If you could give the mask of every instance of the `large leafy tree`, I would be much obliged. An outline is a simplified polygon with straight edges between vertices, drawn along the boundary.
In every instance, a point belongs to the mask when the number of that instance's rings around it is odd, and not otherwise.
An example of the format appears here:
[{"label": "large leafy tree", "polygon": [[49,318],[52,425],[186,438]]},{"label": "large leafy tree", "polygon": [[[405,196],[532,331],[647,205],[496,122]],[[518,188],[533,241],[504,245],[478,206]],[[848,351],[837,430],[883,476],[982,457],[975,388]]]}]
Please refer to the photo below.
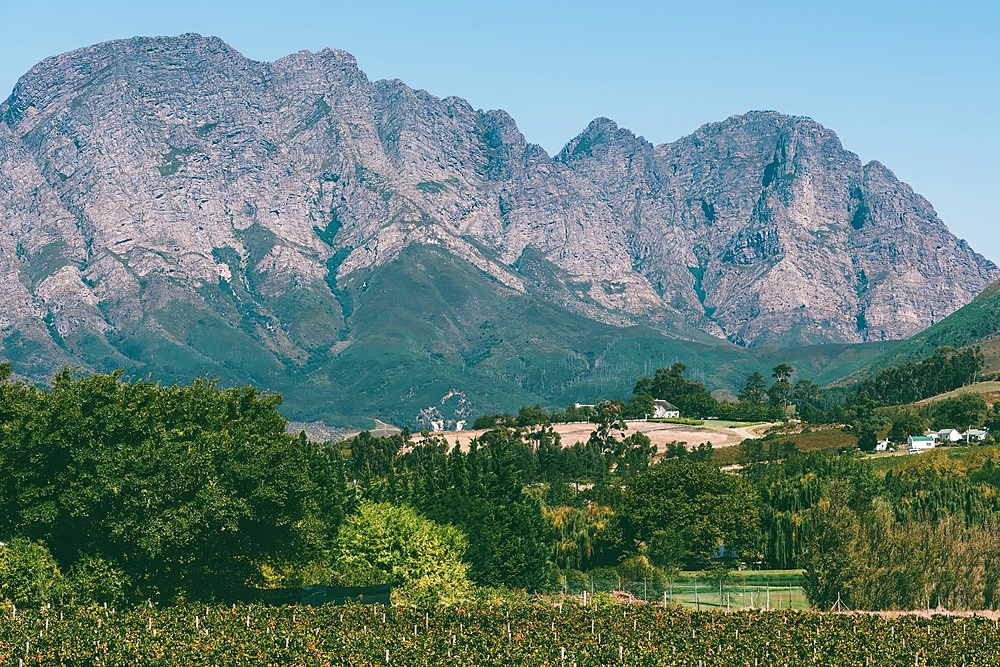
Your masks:
[{"label": "large leafy tree", "polygon": [[67,591],[66,582],[57,564],[46,547],[42,544],[22,538],[15,538],[0,546],[0,598],[17,605],[38,604],[57,601]]},{"label": "large leafy tree", "polygon": [[316,557],[335,532],[341,520],[344,490],[338,453],[285,434],[285,420],[275,409],[281,398],[249,388],[219,390],[212,381],[199,380],[189,385],[164,387],[149,381],[123,382],[119,374],[76,377],[65,371],[56,377],[49,392],[17,384],[3,384],[0,407],[4,419],[0,433],[0,466],[7,481],[2,497],[3,531],[45,541],[64,570],[87,558],[100,558],[121,568],[143,595],[206,597],[230,594],[254,577],[262,563],[272,559],[293,563]]},{"label": "large leafy tree", "polygon": [[768,388],[767,393],[772,406],[786,408],[788,404],[788,399],[792,390],[791,379],[795,369],[789,364],[780,364],[773,369],[772,376],[774,380],[773,384]]},{"label": "large leafy tree", "polygon": [[615,513],[622,518],[624,537],[637,545],[656,552],[654,560],[660,565],[683,564],[692,559],[704,561],[720,546],[743,551],[751,549],[760,524],[760,506],[758,493],[746,479],[722,472],[710,464],[670,458],[635,477],[622,494],[621,503]]},{"label": "large leafy tree", "polygon": [[657,399],[667,400],[677,406],[684,416],[706,416],[715,412],[718,403],[701,382],[689,380],[683,375],[687,368],[684,363],[675,363],[671,367],[658,369],[652,378],[645,377],[639,380],[632,391],[635,396],[647,395]]},{"label": "large leafy tree", "polygon": [[805,569],[803,587],[811,603],[824,610],[830,609],[839,599],[841,603],[850,607],[854,607],[854,587],[858,573],[865,566],[864,558],[860,551],[861,530],[857,516],[846,504],[840,494],[835,493],[830,497],[821,499],[808,515],[809,532],[800,561]]},{"label": "large leafy tree", "polygon": [[754,405],[762,405],[767,392],[767,385],[764,376],[759,372],[756,371],[747,377],[744,386],[740,391],[738,395],[739,400]]},{"label": "large leafy tree", "polygon": [[916,413],[907,411],[900,413],[893,418],[891,427],[887,436],[890,441],[897,443],[906,443],[909,436],[913,436],[922,435],[927,427],[927,421]]},{"label": "large leafy tree", "polygon": [[336,542],[336,565],[344,582],[349,585],[392,584],[406,600],[425,603],[456,602],[469,593],[471,585],[467,575],[469,567],[462,559],[468,544],[464,532],[453,526],[434,522],[406,506],[366,502],[361,505],[358,512],[350,516],[341,527]]}]

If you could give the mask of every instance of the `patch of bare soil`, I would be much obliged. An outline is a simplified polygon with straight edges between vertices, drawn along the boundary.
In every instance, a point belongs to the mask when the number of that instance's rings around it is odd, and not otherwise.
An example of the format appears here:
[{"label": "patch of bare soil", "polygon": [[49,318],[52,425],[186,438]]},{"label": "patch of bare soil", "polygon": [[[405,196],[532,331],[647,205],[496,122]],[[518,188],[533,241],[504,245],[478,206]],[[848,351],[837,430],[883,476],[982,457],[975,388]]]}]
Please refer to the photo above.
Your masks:
[{"label": "patch of bare soil", "polygon": [[[737,445],[745,439],[760,437],[761,433],[772,425],[766,424],[747,427],[689,426],[685,425],[639,421],[629,421],[624,436],[638,431],[645,434],[661,453],[665,450],[668,443],[683,442],[690,448],[709,441],[714,449]],[[586,442],[596,426],[591,423],[553,424],[554,430],[559,433],[563,446],[570,446],[578,442]],[[444,438],[452,445],[457,444],[466,451],[470,441],[486,431],[471,430],[440,432],[433,434]]]}]

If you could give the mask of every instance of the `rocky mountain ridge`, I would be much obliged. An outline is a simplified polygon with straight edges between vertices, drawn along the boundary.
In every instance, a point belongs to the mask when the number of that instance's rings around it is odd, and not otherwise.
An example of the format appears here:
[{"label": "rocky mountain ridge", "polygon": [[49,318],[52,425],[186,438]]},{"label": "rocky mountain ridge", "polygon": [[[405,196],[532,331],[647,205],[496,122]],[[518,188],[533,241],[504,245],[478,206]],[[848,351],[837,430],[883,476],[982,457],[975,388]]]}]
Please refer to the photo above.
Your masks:
[{"label": "rocky mountain ridge", "polygon": [[[460,98],[440,99],[396,81],[370,81],[344,51],[299,52],[269,64],[248,60],[217,38],[186,36],[112,41],[50,58],[28,71],[0,110],[0,274],[7,288],[0,293],[0,341],[39,373],[66,362],[96,365],[204,353],[180,311],[204,311],[263,348],[272,373],[315,365],[357,344],[355,306],[371,272],[395,262],[408,247],[433,246],[476,266],[504,293],[530,295],[587,318],[618,326],[648,325],[668,336],[708,343],[721,338],[745,347],[894,340],[911,335],[968,302],[1000,272],[950,233],[929,204],[876,161],[865,165],[818,122],[771,112],[752,112],[707,125],[673,143],[655,146],[606,119],[595,120],[554,157],[527,141],[504,111],[479,111]],[[132,348],[129,341],[146,334],[159,341]]]}]

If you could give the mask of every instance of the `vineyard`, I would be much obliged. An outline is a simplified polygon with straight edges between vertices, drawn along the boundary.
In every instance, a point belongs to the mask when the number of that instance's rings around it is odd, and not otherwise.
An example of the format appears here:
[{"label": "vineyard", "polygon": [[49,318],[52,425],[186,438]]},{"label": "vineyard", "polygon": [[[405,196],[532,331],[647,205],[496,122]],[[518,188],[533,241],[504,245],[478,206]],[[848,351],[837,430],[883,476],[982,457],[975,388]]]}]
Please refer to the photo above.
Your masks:
[{"label": "vineyard", "polygon": [[791,611],[694,612],[652,605],[607,605],[595,607],[568,602],[563,605],[542,603],[421,610],[384,606],[269,607],[255,606],[143,607],[122,611],[101,607],[46,607],[30,610],[6,607],[0,620],[0,665],[159,665],[163,666],[310,665],[553,665],[561,667],[616,664],[698,666],[828,665],[931,666],[997,665],[1000,661],[1000,629],[994,620],[981,617],[935,617],[822,614]]}]

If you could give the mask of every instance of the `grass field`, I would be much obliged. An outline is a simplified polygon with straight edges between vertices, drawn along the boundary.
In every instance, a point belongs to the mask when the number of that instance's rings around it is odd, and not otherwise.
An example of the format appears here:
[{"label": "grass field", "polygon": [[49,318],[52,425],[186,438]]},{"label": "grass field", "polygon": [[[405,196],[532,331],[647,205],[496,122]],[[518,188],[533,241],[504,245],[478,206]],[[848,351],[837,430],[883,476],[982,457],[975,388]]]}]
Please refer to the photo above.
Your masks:
[{"label": "grass field", "polygon": [[[835,450],[846,447],[851,449],[858,442],[856,437],[838,428],[828,428],[765,438],[764,443],[765,450],[774,443],[793,442],[798,450],[804,452],[823,450]],[[738,447],[717,449],[713,453],[712,461],[720,465],[732,465],[739,462],[740,452]]]},{"label": "grass field", "polygon": [[935,402],[949,399],[964,395],[971,394],[981,395],[988,404],[992,404],[1000,400],[1000,381],[988,381],[965,386],[946,393],[940,394],[917,402],[916,405],[924,405]]},{"label": "grass field", "polygon": [[668,592],[668,601],[686,608],[708,610],[762,609],[767,610],[784,609],[809,610],[811,606],[802,588],[802,570],[764,571],[745,570],[734,572],[731,581],[719,587],[699,580],[699,573],[683,571]]}]

